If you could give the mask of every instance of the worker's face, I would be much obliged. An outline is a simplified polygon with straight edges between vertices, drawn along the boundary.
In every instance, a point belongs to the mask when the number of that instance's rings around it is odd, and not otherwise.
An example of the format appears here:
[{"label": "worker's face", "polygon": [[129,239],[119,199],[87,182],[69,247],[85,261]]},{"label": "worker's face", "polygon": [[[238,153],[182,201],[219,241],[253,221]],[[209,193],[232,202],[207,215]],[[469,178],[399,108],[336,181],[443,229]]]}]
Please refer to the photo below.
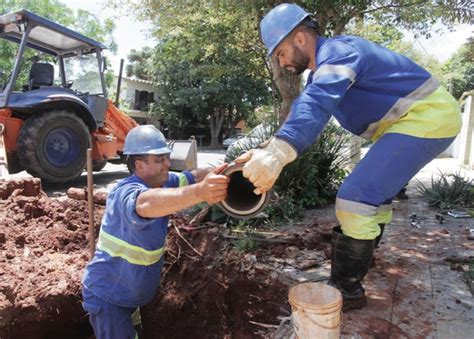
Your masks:
[{"label": "worker's face", "polygon": [[170,166],[171,168],[170,155],[168,154],[164,154],[160,155],[149,155],[141,160],[137,160],[136,165],[136,174],[146,182],[149,186],[153,188],[160,187],[168,180],[169,172]]},{"label": "worker's face", "polygon": [[293,73],[297,75],[301,74],[308,68],[310,60],[309,56],[304,53],[299,46],[296,45],[293,41],[289,41],[289,39],[285,39],[276,49],[275,51],[280,67],[284,68]]}]

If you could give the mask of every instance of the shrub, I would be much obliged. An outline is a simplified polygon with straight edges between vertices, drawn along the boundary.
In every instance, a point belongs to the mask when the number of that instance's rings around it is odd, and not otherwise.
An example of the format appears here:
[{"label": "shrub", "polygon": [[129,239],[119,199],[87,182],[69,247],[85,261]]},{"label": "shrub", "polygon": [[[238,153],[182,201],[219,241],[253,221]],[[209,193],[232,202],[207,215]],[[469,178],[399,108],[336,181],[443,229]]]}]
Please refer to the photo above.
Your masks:
[{"label": "shrub", "polygon": [[464,207],[470,207],[474,206],[474,181],[463,177],[458,173],[454,174],[440,173],[439,177],[435,179],[432,175],[431,182],[431,187],[428,187],[421,182],[418,182],[417,189],[424,199],[426,199],[430,206],[443,210]]},{"label": "shrub", "polygon": [[228,147],[225,158],[225,162],[230,162],[232,161],[245,151],[258,147],[262,143],[270,138],[274,134],[275,128],[273,124],[265,122],[258,125],[254,128],[244,137],[238,140]]},{"label": "shrub", "polygon": [[274,196],[267,207],[264,212],[268,217],[270,225],[276,221],[280,221],[284,220],[288,221],[298,219],[303,211],[302,203],[297,199],[295,199],[293,190],[289,189],[288,191],[282,192],[279,194],[275,192]]},{"label": "shrub", "polygon": [[277,182],[276,192],[283,195],[288,192],[287,197],[298,201],[303,208],[310,208],[323,206],[334,201],[338,188],[345,177],[347,173],[344,167],[350,158],[346,148],[350,137],[342,128],[330,122],[326,127],[317,142],[315,143],[292,163],[285,167]]},{"label": "shrub", "polygon": [[[310,208],[323,206],[333,202],[338,188],[347,173],[344,168],[349,158],[345,148],[349,140],[349,135],[341,128],[332,123],[329,123],[318,140],[306,151],[293,162],[286,166],[279,177],[274,188],[276,197],[265,211],[269,220],[296,219],[304,208]],[[249,137],[240,139],[227,150],[226,161],[230,162],[242,152],[256,147],[272,135],[274,128],[267,127],[254,129],[249,133]]]}]

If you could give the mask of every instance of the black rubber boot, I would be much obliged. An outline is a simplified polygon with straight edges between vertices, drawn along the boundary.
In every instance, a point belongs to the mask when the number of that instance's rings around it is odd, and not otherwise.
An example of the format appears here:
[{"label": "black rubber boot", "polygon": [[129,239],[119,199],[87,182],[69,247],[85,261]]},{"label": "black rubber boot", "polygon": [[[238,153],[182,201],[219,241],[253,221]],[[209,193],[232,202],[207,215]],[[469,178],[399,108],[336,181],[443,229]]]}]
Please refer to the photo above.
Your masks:
[{"label": "black rubber boot", "polygon": [[344,235],[339,227],[333,228],[332,239],[331,276],[328,284],[339,289],[343,297],[343,311],[362,308],[367,305],[367,300],[364,289],[361,283],[366,274],[371,263],[374,249],[375,240],[358,240]]},{"label": "black rubber boot", "polygon": [[379,244],[383,235],[385,226],[385,224],[379,224],[380,229],[381,231],[379,235],[375,239],[375,249],[379,248]]},{"label": "black rubber boot", "polygon": [[[385,224],[379,224],[379,225],[381,231],[379,235],[375,239],[375,244],[374,242],[375,249],[378,249],[379,247],[380,242],[383,235],[384,230],[385,226]],[[370,267],[375,267],[377,259],[376,260],[376,255],[374,254],[371,262]]]},{"label": "black rubber boot", "polygon": [[406,193],[406,187],[403,188],[397,193],[396,198],[401,199],[399,200],[404,200],[409,199],[409,197]]}]

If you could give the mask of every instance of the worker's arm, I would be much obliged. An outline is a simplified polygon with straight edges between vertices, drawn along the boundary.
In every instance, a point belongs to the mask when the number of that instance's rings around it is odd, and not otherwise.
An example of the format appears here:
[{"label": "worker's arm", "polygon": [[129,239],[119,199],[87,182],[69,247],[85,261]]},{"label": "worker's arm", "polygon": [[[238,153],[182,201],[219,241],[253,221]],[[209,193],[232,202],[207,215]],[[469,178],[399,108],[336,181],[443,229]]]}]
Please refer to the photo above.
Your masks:
[{"label": "worker's arm", "polygon": [[314,142],[321,132],[351,85],[356,81],[357,71],[360,71],[361,59],[360,55],[356,49],[342,42],[337,42],[319,51],[318,59],[319,63],[316,72],[311,76],[305,89],[299,97],[293,102],[289,117],[266,146],[262,148],[252,150],[235,160],[238,162],[246,162],[242,174],[251,181],[256,188],[254,191],[257,195],[266,192],[274,185],[284,166],[291,162]]},{"label": "worker's arm", "polygon": [[221,201],[225,199],[227,191],[228,178],[220,173],[227,167],[227,163],[215,168],[205,176],[203,180],[197,183],[188,186],[173,188],[158,188],[150,189],[139,194],[136,203],[136,211],[139,216],[146,218],[153,218],[162,217],[204,201],[209,204],[213,204]]}]

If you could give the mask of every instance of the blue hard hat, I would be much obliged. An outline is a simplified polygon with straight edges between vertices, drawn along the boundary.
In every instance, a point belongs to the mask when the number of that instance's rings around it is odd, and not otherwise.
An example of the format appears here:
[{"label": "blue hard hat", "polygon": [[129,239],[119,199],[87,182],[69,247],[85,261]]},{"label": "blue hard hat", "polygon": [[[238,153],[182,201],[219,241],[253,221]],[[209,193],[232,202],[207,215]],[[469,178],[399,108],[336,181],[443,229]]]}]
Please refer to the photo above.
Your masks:
[{"label": "blue hard hat", "polygon": [[125,140],[123,154],[128,155],[153,154],[157,155],[170,153],[173,151],[168,146],[164,135],[153,125],[142,125],[136,127],[129,131]]},{"label": "blue hard hat", "polygon": [[261,36],[264,43],[268,50],[268,56],[270,56],[281,41],[289,35],[293,29],[299,25],[302,21],[311,15],[298,5],[285,3],[286,4],[281,4],[274,8],[268,13],[265,16],[260,23]]}]

